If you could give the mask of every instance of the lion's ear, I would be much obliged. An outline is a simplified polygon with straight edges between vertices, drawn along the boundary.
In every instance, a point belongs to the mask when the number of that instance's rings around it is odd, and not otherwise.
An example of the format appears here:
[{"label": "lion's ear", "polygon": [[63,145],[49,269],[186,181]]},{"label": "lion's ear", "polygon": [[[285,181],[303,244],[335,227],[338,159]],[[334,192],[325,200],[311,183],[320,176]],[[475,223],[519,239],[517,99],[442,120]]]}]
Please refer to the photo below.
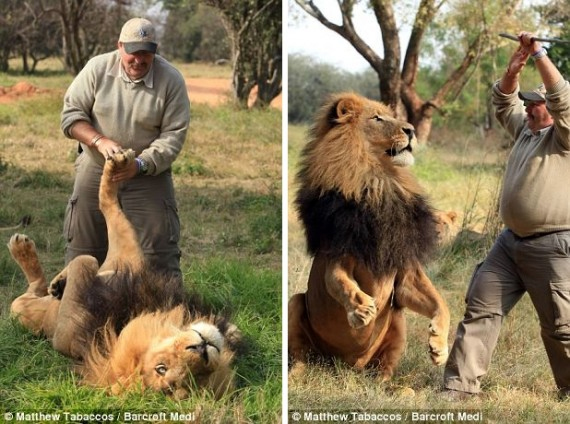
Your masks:
[{"label": "lion's ear", "polygon": [[336,116],[336,121],[340,123],[344,123],[349,122],[357,117],[361,113],[363,105],[358,99],[350,97],[340,99],[337,103],[335,108]]},{"label": "lion's ear", "polygon": [[458,216],[456,212],[454,211],[448,211],[447,214],[452,223],[456,220]]}]

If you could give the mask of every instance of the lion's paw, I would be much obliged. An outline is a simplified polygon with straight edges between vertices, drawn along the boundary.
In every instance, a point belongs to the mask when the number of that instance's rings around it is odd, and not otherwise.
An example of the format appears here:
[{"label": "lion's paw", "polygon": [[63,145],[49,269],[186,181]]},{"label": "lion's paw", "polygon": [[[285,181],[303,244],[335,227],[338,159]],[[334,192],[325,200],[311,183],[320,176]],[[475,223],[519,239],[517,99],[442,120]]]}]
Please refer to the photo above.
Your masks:
[{"label": "lion's paw", "polygon": [[447,361],[449,353],[448,345],[445,340],[438,336],[431,336],[429,342],[430,354],[432,362],[437,366],[444,365]]},{"label": "lion's paw", "polygon": [[33,259],[37,259],[37,254],[34,241],[27,236],[23,234],[15,233],[10,239],[8,244],[8,248],[11,254],[15,261],[19,263],[20,265],[24,265],[28,262]]},{"label": "lion's paw", "polygon": [[112,169],[118,169],[123,168],[127,166],[134,161],[135,157],[135,152],[131,149],[127,149],[125,150],[121,150],[108,157],[107,160],[110,165]]},{"label": "lion's paw", "polygon": [[348,312],[347,316],[349,324],[352,328],[358,329],[366,326],[375,318],[377,313],[377,309],[375,303],[374,298],[362,293],[358,300],[358,304],[355,305],[353,309]]},{"label": "lion's paw", "polygon": [[225,340],[229,347],[233,350],[237,349],[243,341],[243,336],[241,332],[236,325],[230,324],[226,331],[224,335]]},{"label": "lion's paw", "polygon": [[306,369],[307,369],[306,363],[298,361],[291,366],[291,367],[287,375],[291,378],[299,378],[303,377],[306,373]]},{"label": "lion's paw", "polygon": [[59,273],[49,284],[48,289],[48,293],[57,298],[61,300],[65,289],[66,283],[66,277],[63,273]]}]

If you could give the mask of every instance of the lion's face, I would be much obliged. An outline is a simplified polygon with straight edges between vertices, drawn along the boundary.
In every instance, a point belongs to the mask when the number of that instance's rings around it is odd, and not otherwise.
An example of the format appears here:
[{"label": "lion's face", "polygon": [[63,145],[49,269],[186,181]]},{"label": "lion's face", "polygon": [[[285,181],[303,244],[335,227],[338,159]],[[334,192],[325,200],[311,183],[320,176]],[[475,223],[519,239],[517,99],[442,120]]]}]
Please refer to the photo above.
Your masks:
[{"label": "lion's face", "polygon": [[357,122],[355,123],[363,135],[363,143],[368,144],[369,153],[374,157],[381,159],[389,158],[392,163],[397,166],[411,166],[414,162],[414,157],[412,153],[416,146],[417,142],[414,129],[412,125],[406,122],[393,118],[391,111],[383,104],[365,99],[362,99],[362,110],[353,117]]},{"label": "lion's face", "polygon": [[196,322],[183,329],[172,327],[169,334],[160,334],[151,344],[142,361],[142,376],[144,385],[158,391],[180,395],[180,390],[184,391],[194,382],[199,385],[218,367],[224,345],[224,339],[218,328],[211,324],[204,322]]},{"label": "lion's face", "polygon": [[[411,184],[408,174],[402,169],[414,163],[413,152],[417,144],[414,128],[411,124],[394,118],[392,110],[388,106],[352,93],[342,93],[332,97],[322,108],[311,131],[311,138],[301,156],[301,169],[298,175],[298,180],[304,187],[323,191],[330,190],[340,191],[346,198],[358,200],[364,195],[380,199],[385,183],[400,185]],[[408,191],[417,190],[413,188]]]}]

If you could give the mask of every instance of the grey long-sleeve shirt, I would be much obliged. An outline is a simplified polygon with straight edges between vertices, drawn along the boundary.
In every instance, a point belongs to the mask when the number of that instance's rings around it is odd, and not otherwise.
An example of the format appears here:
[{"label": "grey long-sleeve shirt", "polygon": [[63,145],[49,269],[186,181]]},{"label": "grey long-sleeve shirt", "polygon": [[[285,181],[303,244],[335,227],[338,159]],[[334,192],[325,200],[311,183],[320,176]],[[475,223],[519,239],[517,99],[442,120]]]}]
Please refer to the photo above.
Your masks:
[{"label": "grey long-sleeve shirt", "polygon": [[[134,83],[126,75],[121,67],[119,51],[115,51],[92,58],[73,81],[66,93],[61,118],[61,127],[66,137],[73,138],[69,131],[76,121],[87,121],[99,132],[117,142],[124,148],[131,148],[149,164],[149,175],[156,175],[168,169],[181,150],[185,140],[190,118],[190,106],[185,81],[181,74],[161,56],[156,55],[150,70],[144,78]],[[102,164],[104,159],[100,154],[84,147],[85,151],[98,163]]]},{"label": "grey long-sleeve shirt", "polygon": [[524,107],[518,96],[518,90],[511,94],[505,94],[500,91],[497,82],[493,88],[493,102],[496,108],[497,119],[515,140],[506,168],[500,202],[500,215],[505,225],[516,234],[523,237],[535,234],[570,229],[570,84],[566,81],[561,79],[546,96],[546,104],[549,112],[553,118],[554,124],[534,134],[528,129]]}]

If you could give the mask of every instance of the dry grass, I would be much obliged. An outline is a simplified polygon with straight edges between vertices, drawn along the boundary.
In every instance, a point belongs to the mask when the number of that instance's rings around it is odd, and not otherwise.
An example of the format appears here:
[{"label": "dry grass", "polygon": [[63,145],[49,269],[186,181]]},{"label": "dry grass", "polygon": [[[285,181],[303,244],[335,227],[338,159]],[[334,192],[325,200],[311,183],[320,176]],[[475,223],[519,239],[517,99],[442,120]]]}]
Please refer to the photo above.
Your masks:
[{"label": "dry grass", "polygon": [[[483,396],[458,404],[444,401],[440,398],[443,370],[432,365],[427,352],[428,319],[407,310],[408,340],[406,351],[392,381],[385,383],[376,382],[374,375],[357,372],[338,362],[334,366],[314,364],[304,377],[289,378],[289,411],[380,411],[411,412],[471,410],[482,411],[485,422],[494,423],[562,423],[568,420],[568,404],[557,400],[555,386],[540,337],[538,320],[529,299],[526,295],[505,321],[489,374],[483,380]],[[485,145],[475,136],[464,136],[459,143],[449,139],[434,143],[418,152],[415,170],[435,208],[446,210],[454,210],[460,213],[462,227],[480,232],[492,227],[497,219],[494,206],[500,184],[500,177],[506,151],[498,147],[499,143]],[[456,328],[463,315],[465,292],[475,264],[483,259],[494,236],[483,236],[476,239],[463,238],[441,249],[438,257],[428,268],[428,274],[451,308],[451,343]],[[294,195],[292,180],[296,168],[297,158],[305,137],[306,128],[291,126],[289,130],[289,209],[288,222],[289,286],[288,295],[305,290],[311,260],[306,256],[304,236],[291,202]]]}]

